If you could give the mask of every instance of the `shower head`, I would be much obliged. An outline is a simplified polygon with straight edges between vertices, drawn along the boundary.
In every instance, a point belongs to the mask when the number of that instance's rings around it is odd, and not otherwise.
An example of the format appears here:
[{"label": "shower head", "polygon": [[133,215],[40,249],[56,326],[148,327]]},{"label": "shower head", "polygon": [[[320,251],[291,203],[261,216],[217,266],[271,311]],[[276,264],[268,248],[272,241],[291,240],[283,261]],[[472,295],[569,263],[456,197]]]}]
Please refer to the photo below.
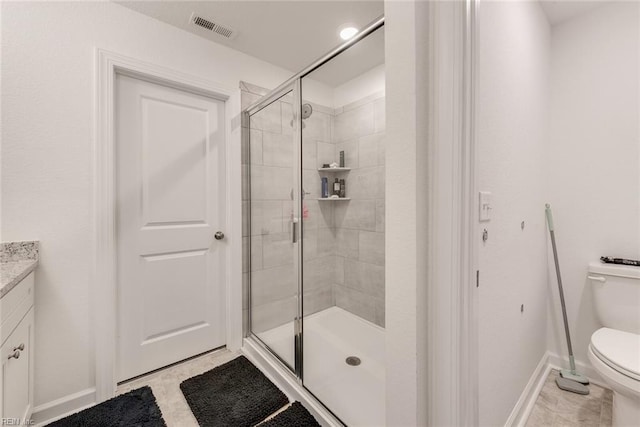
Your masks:
[{"label": "shower head", "polygon": [[311,116],[313,111],[313,107],[308,103],[302,105],[301,112],[302,119],[306,119],[310,117]]},{"label": "shower head", "polygon": [[[308,103],[302,105],[301,110],[301,116],[303,120],[307,119],[311,116],[313,111],[313,107]],[[293,127],[293,118],[290,122],[290,126]],[[302,127],[304,130],[305,126],[305,124],[303,121],[302,123]]]}]

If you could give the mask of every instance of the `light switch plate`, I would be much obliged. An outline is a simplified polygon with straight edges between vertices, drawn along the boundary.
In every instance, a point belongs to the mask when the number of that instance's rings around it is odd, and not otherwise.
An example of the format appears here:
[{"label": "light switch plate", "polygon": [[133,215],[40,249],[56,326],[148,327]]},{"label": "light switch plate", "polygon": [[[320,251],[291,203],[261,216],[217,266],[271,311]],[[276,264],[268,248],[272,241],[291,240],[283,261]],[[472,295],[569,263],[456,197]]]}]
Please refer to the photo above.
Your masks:
[{"label": "light switch plate", "polygon": [[490,221],[490,212],[492,208],[491,204],[491,200],[492,196],[491,192],[481,191],[479,193],[479,221],[482,222]]}]

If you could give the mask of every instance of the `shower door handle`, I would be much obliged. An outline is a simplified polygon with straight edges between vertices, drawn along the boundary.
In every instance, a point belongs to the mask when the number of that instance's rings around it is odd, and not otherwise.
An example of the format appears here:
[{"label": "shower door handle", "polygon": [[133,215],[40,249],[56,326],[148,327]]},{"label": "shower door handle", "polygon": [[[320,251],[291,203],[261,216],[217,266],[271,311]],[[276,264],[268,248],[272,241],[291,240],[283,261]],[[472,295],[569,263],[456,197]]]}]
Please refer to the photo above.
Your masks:
[{"label": "shower door handle", "polygon": [[292,221],[292,243],[296,243],[298,239],[297,234],[298,225],[299,221],[298,218],[293,218]]}]

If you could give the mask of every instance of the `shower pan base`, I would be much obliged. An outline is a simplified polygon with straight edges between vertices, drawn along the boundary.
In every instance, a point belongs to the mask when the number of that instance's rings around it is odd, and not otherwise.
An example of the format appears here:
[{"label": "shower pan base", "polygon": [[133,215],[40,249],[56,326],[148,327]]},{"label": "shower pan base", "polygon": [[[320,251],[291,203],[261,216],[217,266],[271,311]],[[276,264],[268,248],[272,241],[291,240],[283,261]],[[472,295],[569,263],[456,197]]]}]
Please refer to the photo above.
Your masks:
[{"label": "shower pan base", "polygon": [[[304,386],[331,411],[350,427],[385,425],[385,371],[384,367],[385,335],[384,329],[336,306],[304,317],[303,332]],[[259,334],[265,341],[270,343],[273,350],[291,364],[294,359],[293,347],[291,343],[291,332],[294,326],[292,322]],[[348,357],[356,357],[361,360],[359,365],[350,365],[345,362]]]}]

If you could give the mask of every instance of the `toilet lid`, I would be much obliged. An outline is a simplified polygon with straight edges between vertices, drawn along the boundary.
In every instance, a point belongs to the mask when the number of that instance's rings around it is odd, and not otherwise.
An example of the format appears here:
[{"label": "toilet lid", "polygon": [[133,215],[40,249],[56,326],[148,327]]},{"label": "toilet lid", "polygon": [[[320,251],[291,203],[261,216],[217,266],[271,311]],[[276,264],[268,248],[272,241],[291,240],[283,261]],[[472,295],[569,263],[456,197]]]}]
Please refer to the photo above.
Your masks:
[{"label": "toilet lid", "polygon": [[601,328],[592,335],[591,340],[592,347],[599,358],[618,372],[640,381],[640,335],[623,331],[606,328]]}]

